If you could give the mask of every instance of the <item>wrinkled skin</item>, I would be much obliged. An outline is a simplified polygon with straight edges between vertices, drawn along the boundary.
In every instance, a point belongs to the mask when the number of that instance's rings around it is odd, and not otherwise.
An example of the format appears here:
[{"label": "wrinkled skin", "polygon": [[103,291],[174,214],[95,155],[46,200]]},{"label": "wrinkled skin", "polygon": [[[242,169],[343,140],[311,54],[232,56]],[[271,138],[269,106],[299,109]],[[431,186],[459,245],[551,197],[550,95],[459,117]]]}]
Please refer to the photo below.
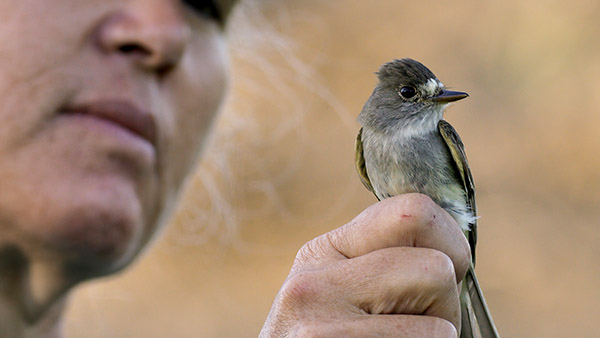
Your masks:
[{"label": "wrinkled skin", "polygon": [[[42,6],[38,0],[7,0],[0,3],[0,38],[3,44],[0,50],[0,97],[4,98],[0,110],[0,173],[1,181],[0,210],[2,238],[13,237],[14,242],[28,242],[61,255],[65,252],[75,261],[81,259],[107,270],[118,268],[129,260],[155,231],[161,211],[172,202],[191,167],[224,94],[226,83],[226,60],[221,29],[215,21],[194,12],[177,1],[153,0],[126,1],[52,0]],[[104,121],[64,113],[68,108],[103,101],[124,101],[136,106],[154,120],[157,137],[155,145]],[[133,46],[125,52],[123,46]]]},{"label": "wrinkled skin", "polygon": [[[35,322],[72,285],[84,279],[113,272],[127,265],[157,231],[174,202],[185,178],[190,172],[225,93],[227,81],[227,60],[221,19],[212,16],[206,1],[192,7],[178,0],[7,0],[0,2],[0,121],[0,242],[1,291],[11,295],[0,301],[0,316],[9,312],[22,312],[29,322]],[[143,115],[146,124],[140,128],[153,131],[142,138],[131,126],[88,113],[87,107],[103,111]],[[17,291],[9,285],[8,278],[20,281]]]},{"label": "wrinkled skin", "polygon": [[[177,0],[4,0],[0,5],[0,155],[0,337],[60,337],[60,318],[69,289],[84,280],[116,271],[126,266],[157,232],[170,210],[201,149],[226,89],[227,71],[222,26],[226,18],[214,19],[206,2],[196,1],[196,10]],[[290,274],[276,298],[260,337],[456,337],[458,321],[458,287],[469,260],[469,247],[453,219],[424,195],[405,195],[377,203],[348,224],[310,241],[301,249]],[[87,107],[144,117],[135,121],[147,121],[140,127],[91,113]]]},{"label": "wrinkled skin", "polygon": [[460,283],[470,263],[470,250],[466,239],[454,219],[427,196],[418,194],[405,194],[386,199],[368,208],[347,224],[307,242],[299,251],[290,273],[278,294],[259,338],[292,337],[347,337],[351,338],[384,337],[413,338],[428,337],[456,337],[460,329],[460,312],[459,295]]}]

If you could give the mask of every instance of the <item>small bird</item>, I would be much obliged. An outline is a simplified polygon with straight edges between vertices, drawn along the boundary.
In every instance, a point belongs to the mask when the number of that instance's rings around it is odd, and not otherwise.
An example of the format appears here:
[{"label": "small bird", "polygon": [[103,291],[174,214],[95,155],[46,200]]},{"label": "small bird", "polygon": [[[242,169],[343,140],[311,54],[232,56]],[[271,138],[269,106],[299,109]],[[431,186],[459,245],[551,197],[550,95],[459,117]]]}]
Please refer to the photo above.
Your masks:
[{"label": "small bird", "polygon": [[472,337],[494,338],[499,336],[494,324],[474,273],[477,220],[474,184],[461,139],[453,127],[443,119],[443,112],[449,103],[469,97],[467,93],[448,90],[429,69],[417,61],[406,58],[385,63],[377,73],[379,82],[364,106],[358,118],[361,127],[356,142],[356,167],[362,182],[379,200],[405,193],[421,193],[427,195],[454,218],[468,239],[472,254],[472,261],[464,279],[460,296],[461,308],[461,338]]}]

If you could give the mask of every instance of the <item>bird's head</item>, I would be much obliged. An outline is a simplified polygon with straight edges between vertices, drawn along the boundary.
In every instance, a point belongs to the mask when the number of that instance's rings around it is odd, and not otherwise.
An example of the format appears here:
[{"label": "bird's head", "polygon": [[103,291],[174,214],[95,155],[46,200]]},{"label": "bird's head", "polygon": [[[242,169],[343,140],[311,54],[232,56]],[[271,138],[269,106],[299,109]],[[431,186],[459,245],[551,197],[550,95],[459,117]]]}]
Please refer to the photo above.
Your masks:
[{"label": "bird's head", "polygon": [[447,90],[441,81],[425,66],[421,63],[412,59],[407,58],[396,60],[383,64],[377,73],[379,83],[360,114],[359,121],[363,126],[370,126],[380,129],[388,129],[409,128],[416,132],[426,131],[437,128],[437,124],[442,118],[444,108],[450,103],[467,97],[468,93]]}]

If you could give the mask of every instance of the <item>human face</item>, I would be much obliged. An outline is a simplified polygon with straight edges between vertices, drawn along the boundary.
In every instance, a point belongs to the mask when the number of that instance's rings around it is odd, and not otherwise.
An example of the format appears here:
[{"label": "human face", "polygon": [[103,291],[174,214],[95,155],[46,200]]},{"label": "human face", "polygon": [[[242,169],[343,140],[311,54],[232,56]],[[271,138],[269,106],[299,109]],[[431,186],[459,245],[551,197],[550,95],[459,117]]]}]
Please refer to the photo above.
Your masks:
[{"label": "human face", "polygon": [[17,246],[27,256],[61,260],[67,266],[86,267],[90,274],[103,274],[119,269],[132,259],[154,233],[174,201],[200,150],[208,130],[222,100],[226,86],[226,56],[221,24],[214,15],[211,1],[196,2],[195,7],[178,0],[2,0],[0,5],[0,121],[0,245]]}]

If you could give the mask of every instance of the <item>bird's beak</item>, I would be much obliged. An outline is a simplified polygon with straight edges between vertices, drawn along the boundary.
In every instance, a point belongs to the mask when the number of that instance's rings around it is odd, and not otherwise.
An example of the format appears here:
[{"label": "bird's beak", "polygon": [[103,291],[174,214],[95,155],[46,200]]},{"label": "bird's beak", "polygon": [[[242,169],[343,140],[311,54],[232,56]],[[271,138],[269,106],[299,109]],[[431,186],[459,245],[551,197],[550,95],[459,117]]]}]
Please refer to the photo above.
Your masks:
[{"label": "bird's beak", "polygon": [[468,94],[464,92],[444,90],[442,93],[436,96],[430,98],[431,101],[439,103],[448,103],[460,100],[465,98],[469,96]]}]

